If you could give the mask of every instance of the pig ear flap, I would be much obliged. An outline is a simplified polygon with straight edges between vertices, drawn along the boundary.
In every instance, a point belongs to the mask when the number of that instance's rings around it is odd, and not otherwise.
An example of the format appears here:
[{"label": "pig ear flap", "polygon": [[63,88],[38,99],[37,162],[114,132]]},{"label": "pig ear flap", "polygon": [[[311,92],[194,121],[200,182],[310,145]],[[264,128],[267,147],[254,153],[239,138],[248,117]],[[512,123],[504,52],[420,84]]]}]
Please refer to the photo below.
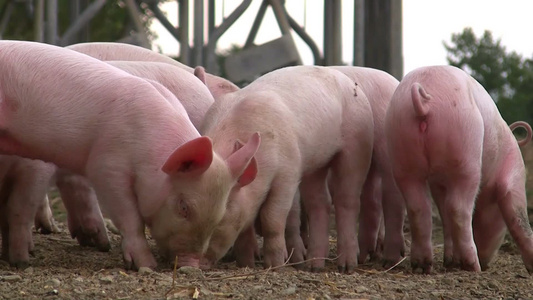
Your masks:
[{"label": "pig ear flap", "polygon": [[254,157],[259,147],[261,139],[259,133],[255,132],[251,137],[246,144],[242,145],[239,140],[236,143],[234,149],[234,153],[229,156],[226,161],[232,175],[237,181],[237,186],[241,187],[250,184],[255,178],[257,174],[257,163]]},{"label": "pig ear flap", "polygon": [[181,173],[190,174],[201,174],[208,169],[212,162],[213,156],[212,143],[210,139],[204,136],[205,137],[200,137],[190,141],[177,148],[168,158],[161,170],[170,175]]},{"label": "pig ear flap", "polygon": [[206,73],[204,67],[200,66],[198,66],[194,68],[194,75],[203,82],[204,85],[207,85],[206,80]]}]

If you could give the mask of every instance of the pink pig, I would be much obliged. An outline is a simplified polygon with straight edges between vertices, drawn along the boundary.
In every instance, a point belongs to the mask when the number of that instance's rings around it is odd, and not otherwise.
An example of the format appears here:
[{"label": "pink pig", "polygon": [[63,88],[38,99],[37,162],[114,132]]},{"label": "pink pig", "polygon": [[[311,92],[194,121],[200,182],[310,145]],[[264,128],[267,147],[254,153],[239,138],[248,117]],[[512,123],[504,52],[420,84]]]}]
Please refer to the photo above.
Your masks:
[{"label": "pink pig", "polygon": [[[300,66],[280,69],[264,75],[239,91],[227,94],[214,104],[207,113],[201,132],[212,138],[215,152],[224,157],[240,146],[233,141],[255,140],[254,132],[260,132],[262,139],[261,146],[256,155],[258,170],[256,179],[249,185],[232,190],[226,213],[218,225],[210,242],[206,256],[207,260],[214,262],[221,258],[235,242],[237,261],[240,266],[254,266],[254,247],[245,247],[248,253],[237,253],[241,245],[252,245],[255,241],[253,226],[257,216],[264,242],[264,267],[278,266],[284,263],[288,256],[284,236],[287,219],[299,182],[307,213],[312,220],[307,257],[320,258],[328,256],[329,246],[328,224],[330,205],[327,192],[326,177],[330,169],[333,179],[334,198],[338,236],[339,270],[352,272],[357,264],[358,245],[355,232],[359,206],[360,193],[370,165],[373,139],[373,125],[371,108],[365,95],[349,78],[337,71],[321,67]],[[312,267],[315,271],[324,267],[324,259],[312,261]],[[294,249],[299,252],[306,249]]]},{"label": "pink pig", "polygon": [[18,268],[25,268],[29,263],[29,254],[34,248],[32,237],[33,220],[35,220],[36,230],[41,229],[43,233],[47,233],[57,231],[48,203],[47,192],[55,171],[54,165],[37,160],[33,160],[10,155],[0,155],[0,181],[1,185],[0,194],[0,224],[2,240],[2,258]]},{"label": "pink pig", "polygon": [[170,103],[180,103],[168,90],[159,84],[136,77],[98,60],[64,48],[32,42],[12,41],[0,41],[0,63],[2,67],[0,74],[0,153],[44,160],[87,177],[94,188],[101,205],[121,232],[123,253],[126,267],[155,267],[156,263],[144,236],[144,224],[148,225],[152,235],[164,252],[179,256],[182,264],[197,265],[217,224],[223,217],[229,192],[243,174],[248,174],[253,156],[259,145],[258,138],[223,159],[212,150],[211,139],[201,136],[192,124],[183,108]]},{"label": "pink pig", "polygon": [[[57,176],[57,184],[68,213],[68,221],[69,229],[73,238],[77,238],[80,244],[84,246],[94,245],[104,251],[109,249],[109,243],[102,215],[96,197],[89,183],[84,177],[64,170],[59,170]],[[183,106],[196,129],[200,125],[207,110],[212,104],[214,100],[206,86],[191,73],[175,66],[159,62],[141,61],[106,61],[111,65],[125,71],[130,74],[160,83],[178,98],[179,102],[170,103],[179,107]]]},{"label": "pink pig", "polygon": [[427,191],[427,183],[443,220],[445,241],[453,241],[445,243],[444,261],[458,263],[466,270],[478,271],[486,267],[501,244],[507,227],[518,246],[527,270],[533,272],[533,235],[527,218],[525,187],[525,168],[518,144],[509,128],[499,113],[493,100],[480,84],[460,69],[450,66],[434,66],[416,69],[405,76],[394,93],[385,119],[385,130],[394,178],[405,199],[412,234],[411,262],[414,269],[420,267],[426,273],[431,272],[433,257],[431,238],[431,206]]},{"label": "pink pig", "polygon": [[[193,68],[179,62],[167,56],[145,48],[137,46],[122,43],[102,42],[92,42],[88,43],[81,43],[68,46],[67,48],[96,58],[105,61],[149,61],[165,63],[173,65],[192,73],[195,72]],[[207,73],[205,74],[207,87],[216,99],[221,95],[240,89],[235,84],[221,77],[220,77]]]},{"label": "pink pig", "polygon": [[[394,77],[383,71],[370,68],[347,66],[333,66],[329,67],[338,70],[353,80],[368,98],[372,110],[374,122],[374,142],[372,164],[363,191],[361,202],[361,214],[359,226],[359,244],[360,248],[359,263],[364,262],[367,256],[380,256],[381,241],[379,241],[381,219],[383,214],[385,230],[383,257],[386,265],[397,263],[404,256],[405,248],[403,234],[403,228],[405,209],[403,205],[404,201],[400,192],[396,186],[391,169],[384,131],[386,112],[392,96],[399,83]],[[383,213],[382,206],[383,201]]]}]

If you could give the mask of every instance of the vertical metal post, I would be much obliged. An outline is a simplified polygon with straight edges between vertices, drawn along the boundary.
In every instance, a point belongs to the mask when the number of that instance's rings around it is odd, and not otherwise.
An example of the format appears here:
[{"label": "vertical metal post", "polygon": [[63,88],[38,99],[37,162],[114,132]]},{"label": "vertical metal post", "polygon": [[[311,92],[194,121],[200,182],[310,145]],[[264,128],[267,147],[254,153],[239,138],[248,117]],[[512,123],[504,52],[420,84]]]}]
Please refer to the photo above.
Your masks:
[{"label": "vertical metal post", "polygon": [[365,0],[355,0],[354,5],[354,30],[353,65],[356,66],[365,66],[364,57],[364,51],[365,47],[364,42],[364,27],[365,19],[364,21],[365,16],[364,11]]},{"label": "vertical metal post", "polygon": [[194,41],[194,51],[193,66],[203,66],[203,57],[204,35],[204,0],[195,0],[194,5],[194,35],[193,39]]},{"label": "vertical metal post", "polygon": [[333,54],[332,61],[333,65],[342,65],[342,5],[341,0],[331,0],[332,4],[332,17],[331,15],[332,21],[332,33],[333,37],[332,44],[333,42],[332,49],[332,56]]},{"label": "vertical metal post", "polygon": [[44,42],[44,0],[37,0],[36,2],[35,11],[34,36],[34,40],[38,42]]},{"label": "vertical metal post", "polygon": [[[215,8],[216,8],[215,4],[215,0],[208,0],[208,38],[215,29],[215,15],[216,13]],[[223,18],[226,16],[222,16]]]},{"label": "vertical metal post", "polygon": [[[81,5],[80,0],[71,0],[70,3],[70,12],[69,21],[71,27],[76,21],[80,14],[81,8],[80,3]],[[69,41],[68,42],[69,44],[78,43],[79,41],[79,34],[76,35],[72,37],[71,37]]]},{"label": "vertical metal post", "polygon": [[58,30],[57,29],[58,25],[57,21],[58,13],[58,7],[57,0],[47,0],[47,10],[46,33],[46,42],[53,45],[57,44],[58,40],[57,34]]},{"label": "vertical metal post", "polygon": [[189,0],[180,0],[178,1],[179,31],[179,35],[180,53],[179,57],[181,62],[187,65],[191,65],[190,51],[189,40]]},{"label": "vertical metal post", "polygon": [[403,61],[402,38],[402,0],[391,0],[391,31],[390,52],[391,57],[390,61],[391,65],[391,69],[390,70],[391,74],[399,80],[403,77]]},{"label": "vertical metal post", "polygon": [[331,12],[332,8],[332,4],[331,0],[324,0],[324,24],[323,41],[324,65],[332,65],[332,26],[333,28],[332,21]]}]

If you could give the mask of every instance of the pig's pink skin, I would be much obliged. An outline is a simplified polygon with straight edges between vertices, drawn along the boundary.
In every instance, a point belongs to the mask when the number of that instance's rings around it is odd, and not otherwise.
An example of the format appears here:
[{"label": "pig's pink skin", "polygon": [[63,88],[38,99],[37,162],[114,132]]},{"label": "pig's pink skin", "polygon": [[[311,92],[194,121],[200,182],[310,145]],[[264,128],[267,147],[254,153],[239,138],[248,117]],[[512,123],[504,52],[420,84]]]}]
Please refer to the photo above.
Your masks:
[{"label": "pig's pink skin", "polygon": [[172,93],[173,93],[187,112],[191,121],[196,128],[199,128],[207,111],[214,101],[213,97],[210,93],[205,84],[200,81],[190,72],[176,66],[161,62],[133,61],[106,61],[110,64],[135,76],[155,81],[164,86]]},{"label": "pig's pink skin", "polygon": [[[299,191],[297,190],[288,216],[285,231],[285,236],[287,251],[289,255],[289,263],[296,263],[301,262],[305,260],[306,254],[306,246],[302,237],[301,228],[301,215],[302,210]],[[304,266],[300,264],[298,265],[294,265],[298,268]],[[304,231],[304,235],[309,233],[305,232]],[[304,224],[307,226],[307,223]]]},{"label": "pig's pink skin", "polygon": [[[96,58],[105,61],[151,61],[164,63],[173,65],[185,70],[192,74],[194,69],[167,56],[142,47],[122,43],[104,42],[92,42],[88,43],[81,43],[68,46],[67,48]],[[235,84],[223,78],[205,72],[205,79],[207,87],[214,97],[216,99],[222,95],[229,92],[235,91],[239,89]]]},{"label": "pig's pink skin", "polygon": [[56,183],[67,212],[68,220],[68,227],[72,238],[76,238],[81,246],[93,246],[102,251],[109,251],[111,246],[109,240],[103,218],[96,195],[89,182],[85,177],[75,174],[63,169],[59,169],[56,174]]},{"label": "pig's pink skin", "polygon": [[2,237],[2,258],[10,262],[10,264],[19,268],[24,268],[29,265],[29,255],[34,246],[32,238],[32,227],[36,216],[44,201],[55,170],[55,166],[38,160],[27,159],[9,155],[0,155],[1,164],[0,173],[2,182],[0,204],[0,222]]},{"label": "pig's pink skin", "polygon": [[[103,220],[95,194],[88,181],[81,176],[68,171],[60,170],[57,175],[57,183],[63,200],[67,209],[69,230],[72,237],[77,239],[81,246],[95,246],[102,251],[109,251],[110,245]],[[171,105],[179,107],[183,105],[195,127],[199,126],[207,110],[214,100],[207,87],[189,72],[175,66],[164,63],[144,61],[106,61],[111,65],[139,77],[157,82],[164,86],[180,100]]]},{"label": "pig's pink skin", "polygon": [[0,74],[1,93],[0,112],[0,153],[11,154],[53,162],[59,167],[87,176],[95,190],[102,209],[107,212],[121,233],[123,254],[127,267],[155,267],[156,263],[144,236],[144,223],[148,224],[156,242],[169,253],[183,255],[202,255],[215,226],[222,217],[230,191],[248,167],[259,144],[257,138],[252,146],[245,146],[232,154],[225,160],[213,153],[210,138],[201,137],[190,121],[183,107],[179,110],[169,102],[180,102],[163,86],[131,75],[94,58],[63,48],[39,43],[16,41],[0,41],[0,62],[3,68]]},{"label": "pig's pink skin", "polygon": [[[396,264],[404,255],[405,247],[403,233],[403,227],[405,211],[404,200],[394,181],[390,165],[384,132],[386,111],[392,96],[399,82],[391,75],[383,71],[371,68],[347,66],[334,66],[330,67],[343,73],[353,80],[366,95],[371,106],[374,120],[374,143],[372,163],[361,201],[361,218],[359,228],[359,236],[360,248],[359,263],[364,262],[368,255],[379,257],[378,240],[378,231],[382,217],[384,216],[385,233],[383,249],[383,258],[386,265]],[[377,191],[379,185],[381,181],[381,191]],[[383,215],[381,212],[383,206]]]},{"label": "pig's pink skin", "polygon": [[387,113],[385,129],[395,180],[405,198],[412,234],[411,260],[414,268],[419,267],[430,273],[432,265],[431,222],[431,204],[425,189],[427,182],[445,223],[445,262],[459,263],[464,270],[481,271],[481,266],[486,267],[500,246],[506,226],[519,248],[527,270],[533,270],[533,235],[527,219],[525,188],[525,168],[517,142],[507,125],[500,115],[493,101],[482,86],[460,69],[449,66],[436,66],[417,69],[405,76],[395,92]]},{"label": "pig's pink skin", "polygon": [[[358,246],[355,231],[358,213],[360,193],[370,165],[373,137],[373,125],[371,109],[365,96],[348,77],[334,70],[319,67],[301,66],[277,70],[263,76],[246,87],[215,102],[208,112],[201,131],[213,139],[215,151],[223,157],[227,156],[232,148],[234,139],[247,140],[252,132],[261,132],[263,139],[261,147],[256,155],[258,170],[257,178],[250,185],[232,191],[225,216],[218,226],[210,242],[207,257],[217,261],[224,255],[242,231],[252,225],[257,215],[261,224],[261,232],[264,238],[264,268],[283,264],[287,256],[284,234],[287,219],[299,181],[303,179],[300,188],[311,223],[308,257],[326,257],[328,253],[328,213],[330,204],[327,198],[326,177],[328,169],[332,170],[335,193],[333,200],[336,210],[338,237],[339,269],[352,271],[357,264]],[[312,267],[317,270],[324,266],[324,260],[313,260]],[[252,261],[252,257],[245,260]]]}]

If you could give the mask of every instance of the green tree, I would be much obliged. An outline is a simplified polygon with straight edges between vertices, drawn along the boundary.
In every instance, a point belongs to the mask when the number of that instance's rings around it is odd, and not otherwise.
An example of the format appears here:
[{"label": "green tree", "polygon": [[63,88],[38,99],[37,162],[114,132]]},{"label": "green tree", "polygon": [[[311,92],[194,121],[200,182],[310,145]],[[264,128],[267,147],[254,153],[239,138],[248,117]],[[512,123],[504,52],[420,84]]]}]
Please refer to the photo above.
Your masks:
[{"label": "green tree", "polygon": [[452,34],[451,44],[443,43],[447,51],[447,60],[449,64],[463,69],[470,74],[485,87],[496,103],[503,117],[509,124],[517,120],[523,120],[533,124],[533,60],[524,58],[514,51],[508,52],[499,39],[495,40],[490,31],[485,31],[482,36],[478,38],[471,28],[465,28],[462,33]]},{"label": "green tree", "polygon": [[[116,41],[126,36],[130,31],[134,29],[129,13],[124,1],[118,0],[107,1],[98,13],[89,23],[88,41]],[[9,21],[6,25],[2,38],[14,40],[34,40],[34,17],[31,6],[27,5],[28,2],[18,2],[7,0],[0,0],[0,12],[3,18],[10,2],[14,2],[12,12]],[[73,1],[67,0],[58,0],[58,34],[61,35],[65,32],[71,23],[70,16],[70,6]],[[140,5],[141,11],[144,15],[142,19],[148,34],[148,38],[153,38],[156,34],[148,30],[150,24],[153,18],[145,5]],[[76,43],[82,41],[72,41]]]}]

